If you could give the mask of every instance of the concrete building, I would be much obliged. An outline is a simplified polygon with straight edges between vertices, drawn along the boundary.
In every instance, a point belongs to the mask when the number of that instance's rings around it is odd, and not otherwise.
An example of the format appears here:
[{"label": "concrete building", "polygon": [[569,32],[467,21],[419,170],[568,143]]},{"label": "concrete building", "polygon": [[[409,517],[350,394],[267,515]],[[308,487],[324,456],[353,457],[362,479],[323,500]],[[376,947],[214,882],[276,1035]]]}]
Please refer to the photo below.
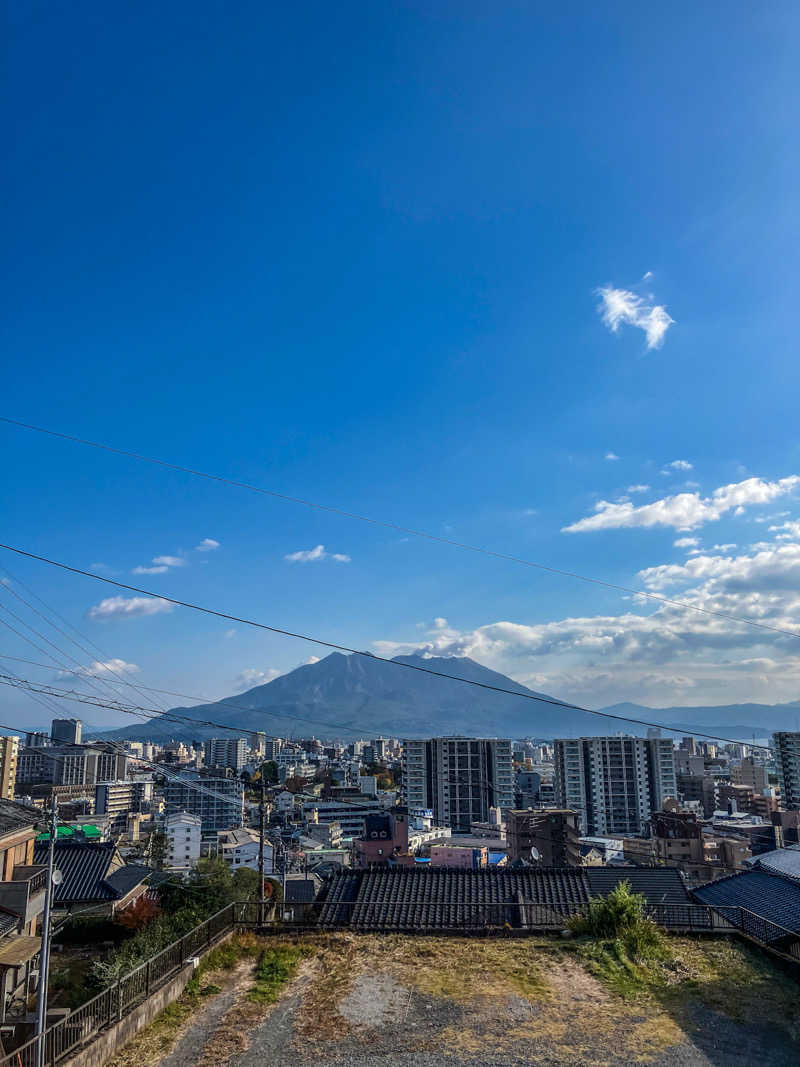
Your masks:
[{"label": "concrete building", "polygon": [[459,845],[454,838],[450,842],[430,845],[430,866],[442,866],[452,868],[482,869],[488,867],[488,857],[489,851],[487,846]]},{"label": "concrete building", "polygon": [[405,799],[409,809],[431,809],[436,824],[449,826],[456,831],[469,832],[471,823],[488,821],[490,807],[508,808],[514,805],[514,780],[511,743],[510,739],[444,737],[425,740],[404,740],[402,768]]},{"label": "concrete building", "polygon": [[604,736],[573,739],[556,739],[555,744],[555,779],[557,803],[562,807],[575,809],[580,813],[583,833],[588,836],[627,835],[640,834],[652,811],[662,808],[666,799],[677,795],[675,764],[671,739],[658,737]]},{"label": "concrete building", "polygon": [[54,743],[77,745],[81,743],[82,735],[82,722],[78,719],[53,719],[51,726],[51,736]]},{"label": "concrete building", "polygon": [[46,749],[38,746],[24,746],[19,754],[17,764],[17,783],[48,784],[56,786],[80,786],[93,785],[99,781],[116,781],[126,778],[129,758],[114,746],[100,742],[89,745],[50,745]]},{"label": "concrete building", "polygon": [[126,833],[128,826],[128,814],[139,813],[149,808],[153,794],[153,781],[117,781],[97,783],[95,787],[95,814],[109,816],[109,833],[113,836],[118,836]]},{"label": "concrete building", "polygon": [[13,736],[2,736],[0,740],[0,798],[12,800],[14,796],[17,773],[19,742],[18,738]]},{"label": "concrete building", "polygon": [[186,812],[199,816],[202,822],[202,836],[204,840],[216,840],[217,831],[241,827],[244,822],[244,784],[237,778],[219,777],[199,771],[186,770],[168,778],[163,786],[165,810],[168,817],[181,812]]},{"label": "concrete building", "polygon": [[780,788],[783,808],[789,810],[800,810],[800,732],[789,732],[783,731],[773,734],[773,747],[775,754],[776,766]]},{"label": "concrete building", "polygon": [[184,811],[180,811],[168,816],[165,823],[164,831],[166,836],[165,867],[173,869],[189,869],[196,866],[201,854],[201,843],[202,821],[200,816]]},{"label": "concrete building", "polygon": [[302,805],[303,820],[316,822],[323,825],[338,822],[340,825],[342,836],[348,838],[360,838],[365,830],[365,817],[371,814],[377,814],[384,811],[383,805],[378,800],[369,800],[365,798],[364,802],[356,803],[345,803],[334,801],[308,801]]},{"label": "concrete building", "polygon": [[206,767],[212,767],[229,768],[237,772],[241,771],[247,761],[247,742],[244,737],[238,738],[212,739],[205,742],[204,749],[204,761]]},{"label": "concrete building", "polygon": [[762,794],[769,786],[767,768],[765,764],[756,762],[752,756],[745,756],[740,763],[732,768],[731,777],[733,783],[747,785],[751,787],[755,793]]},{"label": "concrete building", "polygon": [[581,853],[579,837],[579,813],[572,809],[530,810],[509,810],[506,817],[506,835],[509,861],[520,860],[540,863],[545,866],[579,866],[581,862]]}]

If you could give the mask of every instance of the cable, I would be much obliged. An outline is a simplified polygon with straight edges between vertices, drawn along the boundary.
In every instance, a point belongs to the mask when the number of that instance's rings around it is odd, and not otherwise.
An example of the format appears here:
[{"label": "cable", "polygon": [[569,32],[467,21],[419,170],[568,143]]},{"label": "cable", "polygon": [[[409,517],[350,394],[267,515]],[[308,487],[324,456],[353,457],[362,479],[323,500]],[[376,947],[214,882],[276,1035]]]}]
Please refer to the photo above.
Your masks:
[{"label": "cable", "polygon": [[392,522],[358,514],[344,509],[300,498],[224,476],[212,474],[149,456],[34,425],[0,415],[0,422],[136,460],[300,505],[449,546],[518,564],[643,598],[760,629],[800,638],[800,633],[786,630],[739,616],[703,607],[682,601],[548,565],[510,554],[470,544]]},{"label": "cable", "polygon": [[[545,703],[568,710],[576,710],[608,719],[661,729],[670,729],[663,724],[587,708],[553,698],[524,693],[413,664],[391,659],[311,636],[291,631],[156,593],[80,569],[0,542],[0,548],[71,573],[82,575],[100,582],[230,621],[301,640],[344,653],[357,655],[421,673],[536,702]],[[685,735],[717,740],[732,744],[741,744],[741,741],[699,731],[686,731]],[[767,750],[769,746],[750,746]]]}]

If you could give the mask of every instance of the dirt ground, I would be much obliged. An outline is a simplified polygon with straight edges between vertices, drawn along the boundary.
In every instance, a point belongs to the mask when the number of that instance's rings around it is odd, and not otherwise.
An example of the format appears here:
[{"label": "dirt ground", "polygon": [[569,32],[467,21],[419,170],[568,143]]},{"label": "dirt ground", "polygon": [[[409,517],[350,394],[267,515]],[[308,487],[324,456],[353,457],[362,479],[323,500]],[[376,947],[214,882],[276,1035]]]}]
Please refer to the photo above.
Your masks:
[{"label": "dirt ground", "polygon": [[380,1064],[416,1067],[551,1065],[619,1066],[648,1063],[660,1067],[754,1067],[795,1067],[800,1062],[799,985],[742,946],[676,939],[675,976],[663,985],[625,998],[595,976],[575,949],[554,941],[356,936],[344,934],[317,938],[313,955],[304,961],[275,1005],[252,1004],[244,996],[252,975],[252,963],[244,962],[219,982],[222,991],[205,999],[164,1049],[136,1052],[128,1062],[139,1067],[369,1067]]}]

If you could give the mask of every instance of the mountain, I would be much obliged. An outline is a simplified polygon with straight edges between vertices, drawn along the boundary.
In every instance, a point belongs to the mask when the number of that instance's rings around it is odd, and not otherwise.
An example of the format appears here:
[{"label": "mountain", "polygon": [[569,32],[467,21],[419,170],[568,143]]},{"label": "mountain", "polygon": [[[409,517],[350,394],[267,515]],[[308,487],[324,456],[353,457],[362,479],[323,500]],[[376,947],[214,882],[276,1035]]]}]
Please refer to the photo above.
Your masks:
[{"label": "mountain", "polygon": [[[425,737],[447,734],[550,738],[625,732],[643,735],[648,728],[549,704],[551,699],[467,658],[427,658],[403,655],[390,662],[365,656],[334,653],[316,663],[300,667],[261,686],[214,703],[170,709],[175,713],[234,727],[244,735],[260,730],[273,735],[352,739],[379,735]],[[695,730],[737,738],[763,737],[776,729],[795,729],[800,712],[800,702],[782,705],[738,704],[724,706],[654,708],[625,702],[601,710],[614,714],[657,723],[680,733]],[[159,718],[99,735],[107,738],[156,741],[205,739],[228,734],[217,726],[181,725]],[[523,699],[432,675],[433,670],[509,690],[532,699]]]},{"label": "mountain", "polygon": [[711,733],[745,739],[754,737],[762,738],[777,730],[800,730],[800,700],[787,703],[771,705],[767,704],[749,703],[711,706],[677,706],[665,708],[654,708],[627,702],[603,708],[607,712],[656,722],[675,730],[689,732],[693,729]]},{"label": "mountain", "polygon": [[[314,664],[302,666],[264,685],[211,704],[171,709],[176,713],[237,727],[243,735],[260,730],[278,736],[364,737],[380,735],[422,737],[454,733],[479,736],[544,737],[596,734],[607,728],[602,719],[582,712],[558,708],[546,702],[549,698],[467,658],[423,658],[419,656],[401,656],[390,662],[364,656],[334,653]],[[220,735],[219,727],[182,726],[158,717],[147,724],[138,724],[101,735],[108,738],[162,741],[169,739],[201,740]],[[527,700],[404,668],[397,664],[450,674],[529,696]]]}]

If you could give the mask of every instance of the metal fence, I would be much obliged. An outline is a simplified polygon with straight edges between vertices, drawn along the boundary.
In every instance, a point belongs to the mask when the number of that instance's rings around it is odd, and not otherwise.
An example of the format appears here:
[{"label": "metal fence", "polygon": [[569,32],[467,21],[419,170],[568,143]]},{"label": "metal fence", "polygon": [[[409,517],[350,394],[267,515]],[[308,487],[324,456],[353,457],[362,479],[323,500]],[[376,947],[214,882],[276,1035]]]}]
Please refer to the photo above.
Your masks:
[{"label": "metal fence", "polygon": [[[252,929],[264,933],[309,934],[340,929],[382,932],[490,935],[544,932],[563,929],[570,919],[586,913],[587,905],[556,902],[545,904],[517,902],[480,903],[427,900],[422,902],[396,901],[343,901],[311,903],[291,912],[291,918],[276,917],[270,904],[239,902],[229,905],[46,1030],[41,1039],[35,1037],[0,1059],[0,1067],[37,1067],[39,1042],[43,1042],[43,1065],[54,1067],[95,1038],[97,1034],[118,1022],[176,975],[191,957],[205,951],[229,931]],[[773,923],[743,907],[688,904],[648,904],[646,914],[661,927],[674,932],[740,933],[800,963],[800,934]]]},{"label": "metal fence", "polygon": [[39,1062],[39,1043],[43,1045],[43,1064],[52,1067],[92,1040],[100,1032],[119,1021],[147,999],[150,994],[165,984],[179,972],[190,958],[212,946],[221,936],[235,928],[236,907],[232,903],[85,1003],[45,1030],[41,1038],[34,1037],[1,1059],[0,1067],[36,1067]]}]

